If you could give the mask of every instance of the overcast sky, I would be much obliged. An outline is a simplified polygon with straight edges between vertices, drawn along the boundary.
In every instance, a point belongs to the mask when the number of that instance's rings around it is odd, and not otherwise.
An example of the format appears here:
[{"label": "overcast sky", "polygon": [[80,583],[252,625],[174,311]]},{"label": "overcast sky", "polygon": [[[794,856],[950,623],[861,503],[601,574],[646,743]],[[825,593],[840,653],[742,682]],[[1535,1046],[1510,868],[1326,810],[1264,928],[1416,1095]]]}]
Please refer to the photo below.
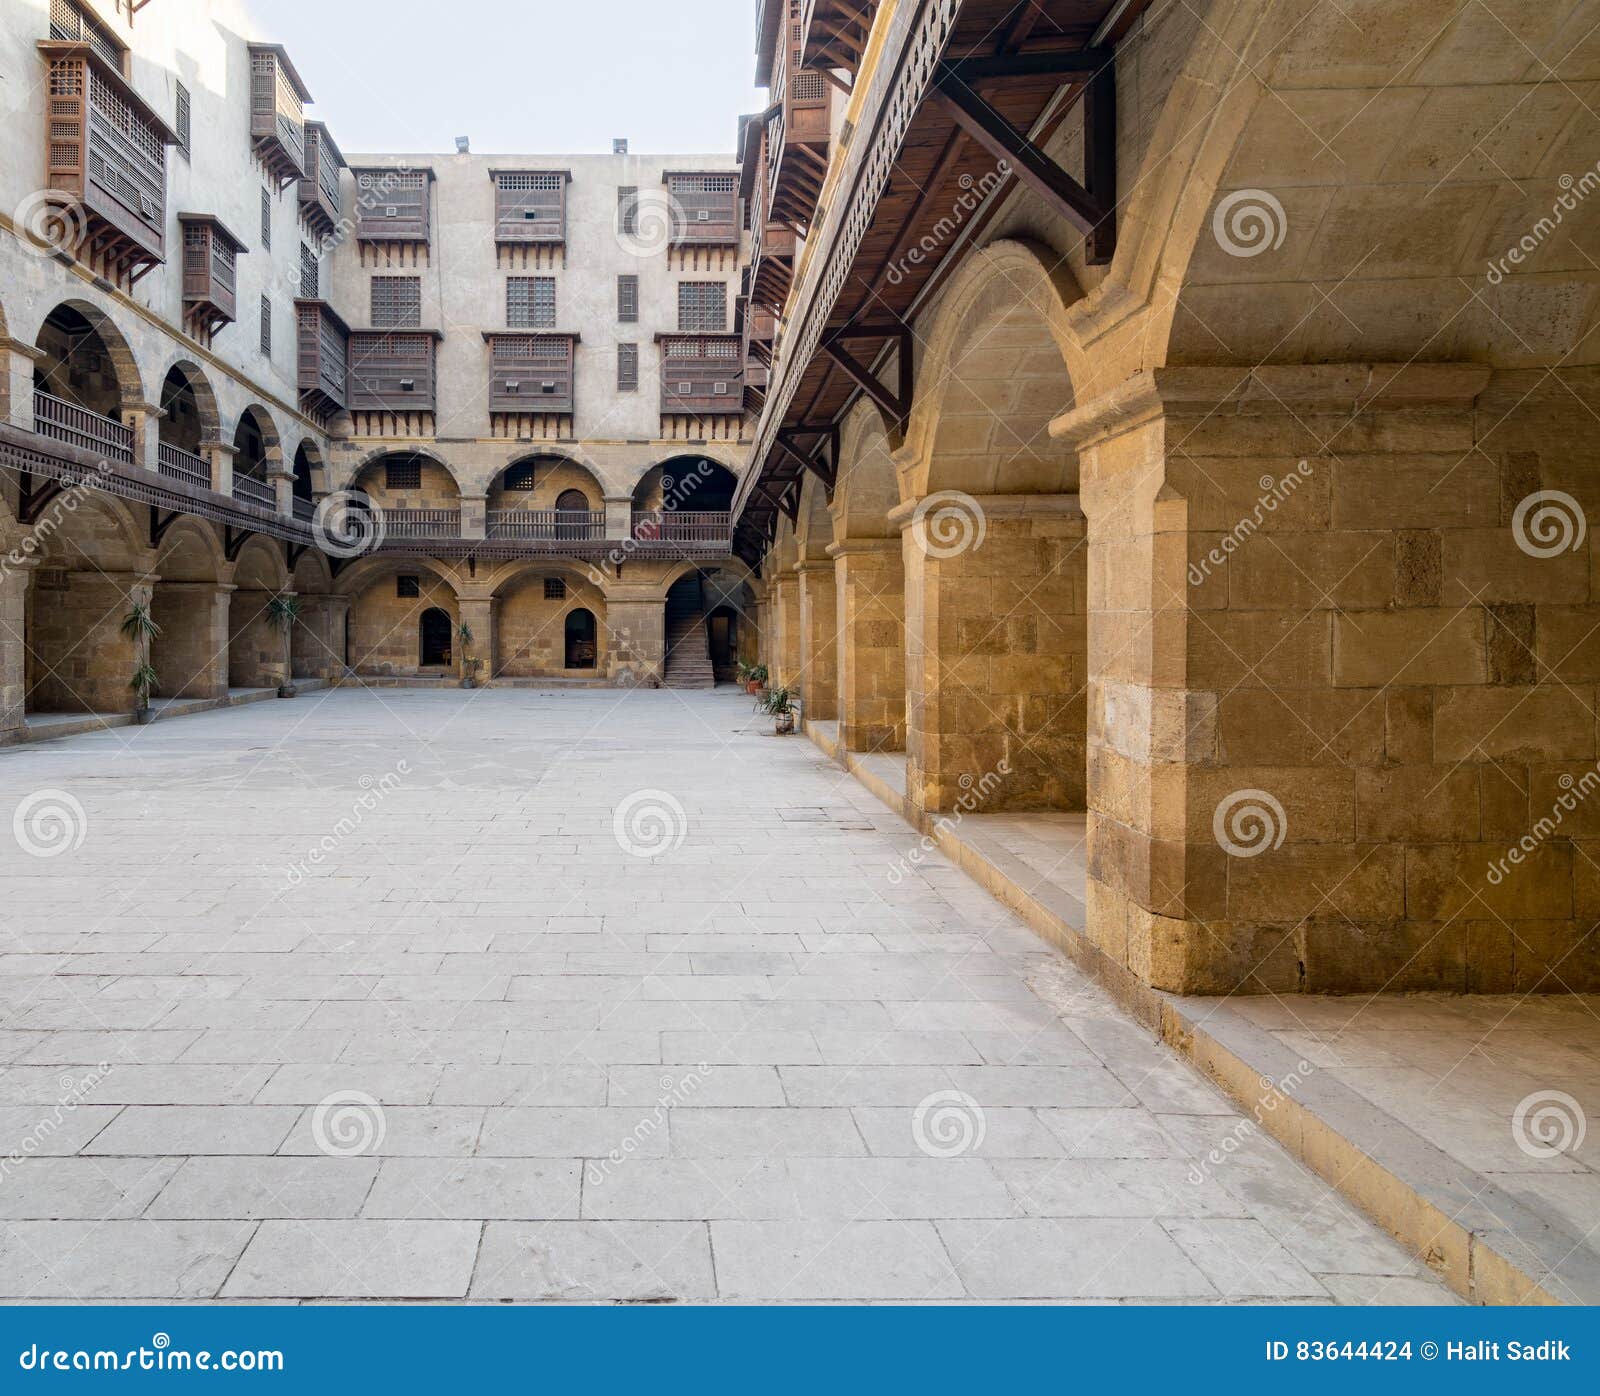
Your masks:
[{"label": "overcast sky", "polygon": [[327,122],[344,152],[449,152],[457,135],[469,135],[474,152],[608,153],[613,137],[627,136],[635,153],[713,153],[733,151],[738,114],[759,109],[763,95],[753,88],[755,0],[368,0],[249,0],[263,36],[285,45],[316,101],[311,114]]}]

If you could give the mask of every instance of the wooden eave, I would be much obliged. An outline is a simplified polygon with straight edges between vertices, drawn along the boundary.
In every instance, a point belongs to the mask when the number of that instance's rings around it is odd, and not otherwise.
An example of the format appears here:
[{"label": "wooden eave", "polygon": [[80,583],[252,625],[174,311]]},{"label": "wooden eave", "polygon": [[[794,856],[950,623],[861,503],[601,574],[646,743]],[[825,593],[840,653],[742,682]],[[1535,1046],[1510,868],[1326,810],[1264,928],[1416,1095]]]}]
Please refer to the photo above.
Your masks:
[{"label": "wooden eave", "polygon": [[140,115],[141,119],[158,129],[165,145],[179,145],[178,134],[145,100],[117,68],[107,62],[87,41],[50,39],[37,42],[37,48],[47,59],[85,58],[100,76]]},{"label": "wooden eave", "polygon": [[179,212],[176,216],[180,224],[201,223],[210,225],[215,235],[220,235],[230,246],[235,255],[243,255],[248,253],[249,249],[216,215],[207,213]]},{"label": "wooden eave", "polygon": [[270,52],[274,54],[282,70],[289,80],[303,104],[311,104],[314,99],[298,73],[284,46],[277,44],[251,42],[247,47],[252,54],[259,52]]}]

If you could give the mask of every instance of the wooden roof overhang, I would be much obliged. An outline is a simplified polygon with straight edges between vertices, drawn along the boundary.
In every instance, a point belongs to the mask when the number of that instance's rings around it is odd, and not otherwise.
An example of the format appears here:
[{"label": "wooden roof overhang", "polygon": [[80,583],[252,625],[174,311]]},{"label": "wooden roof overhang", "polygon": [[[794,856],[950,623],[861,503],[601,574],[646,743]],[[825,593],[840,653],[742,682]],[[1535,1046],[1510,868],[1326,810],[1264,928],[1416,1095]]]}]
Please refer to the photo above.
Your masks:
[{"label": "wooden roof overhang", "polygon": [[[913,0],[872,82],[876,92],[851,149],[855,159],[836,189],[802,286],[808,302],[792,309],[749,462],[733,502],[736,551],[754,566],[775,536],[779,514],[795,517],[803,477],[809,469],[832,489],[837,421],[863,392],[902,428],[912,407],[909,320],[1019,179],[1083,232],[1092,264],[1108,263],[1115,248],[1115,96],[1111,48],[1137,19],[1150,0]],[[1041,147],[1067,118],[1084,121],[1086,178],[1082,183],[1054,164]],[[945,33],[932,70],[918,70],[919,45]],[[898,349],[900,363],[892,382],[880,375]]]},{"label": "wooden roof overhang", "polygon": [[801,15],[802,65],[824,71],[842,69],[853,75],[859,70],[861,59],[866,48],[877,6],[877,0],[806,0]]}]

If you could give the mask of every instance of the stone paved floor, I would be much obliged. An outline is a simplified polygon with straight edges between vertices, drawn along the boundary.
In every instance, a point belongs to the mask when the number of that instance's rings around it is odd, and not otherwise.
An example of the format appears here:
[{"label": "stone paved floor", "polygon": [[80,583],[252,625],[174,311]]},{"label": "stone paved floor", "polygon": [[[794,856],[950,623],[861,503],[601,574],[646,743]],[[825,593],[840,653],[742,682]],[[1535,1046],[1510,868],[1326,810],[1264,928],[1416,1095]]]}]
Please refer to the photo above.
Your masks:
[{"label": "stone paved floor", "polygon": [[[0,1297],[627,1300],[1281,1299],[1451,1303],[1432,1276],[1286,1155],[985,894],[937,855],[917,859],[915,836],[805,740],[771,737],[739,694],[490,691],[323,693],[2,752],[0,756],[0,1037]],[[1195,1162],[1225,1139],[1236,1143],[1220,1164]]]}]

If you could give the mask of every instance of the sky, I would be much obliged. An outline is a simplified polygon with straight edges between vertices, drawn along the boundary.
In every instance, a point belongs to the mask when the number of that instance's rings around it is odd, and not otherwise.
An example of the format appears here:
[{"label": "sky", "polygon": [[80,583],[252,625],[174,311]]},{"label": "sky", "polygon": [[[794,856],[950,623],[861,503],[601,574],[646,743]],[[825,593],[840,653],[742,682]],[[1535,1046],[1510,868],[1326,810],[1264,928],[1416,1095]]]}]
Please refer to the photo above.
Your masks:
[{"label": "sky", "polygon": [[316,101],[310,113],[327,123],[345,154],[453,152],[456,136],[467,135],[475,153],[609,153],[613,137],[627,137],[634,153],[732,153],[739,114],[763,108],[766,96],[753,87],[757,0],[412,0],[249,0],[263,37],[284,44]]}]

